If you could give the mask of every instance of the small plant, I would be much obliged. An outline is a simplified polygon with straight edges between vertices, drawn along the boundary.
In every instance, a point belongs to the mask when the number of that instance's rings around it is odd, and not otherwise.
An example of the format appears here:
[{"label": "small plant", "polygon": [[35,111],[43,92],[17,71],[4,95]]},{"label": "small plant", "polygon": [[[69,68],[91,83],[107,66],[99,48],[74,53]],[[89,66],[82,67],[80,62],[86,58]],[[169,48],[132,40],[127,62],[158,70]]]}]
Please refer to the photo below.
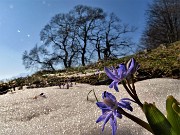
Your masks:
[{"label": "small plant", "polygon": [[[117,69],[113,67],[109,68],[105,67],[104,70],[106,74],[109,78],[113,80],[109,86],[109,88],[114,88],[116,92],[119,92],[118,85],[121,82],[123,86],[129,95],[130,95],[131,99],[127,98],[122,98],[119,102],[117,101],[115,96],[105,90],[102,94],[102,98],[103,100],[102,102],[98,102],[96,103],[98,107],[102,110],[102,115],[97,119],[96,123],[103,121],[103,125],[102,130],[103,131],[107,122],[110,121],[110,122],[112,129],[112,135],[115,135],[117,131],[117,118],[121,119],[123,115],[140,125],[147,130],[153,134],[158,135],[180,135],[180,106],[179,108],[180,103],[172,96],[168,96],[166,101],[166,105],[167,117],[153,104],[145,102],[146,103],[142,103],[138,96],[136,92],[134,77],[134,76],[136,72],[139,68],[140,66],[138,62],[133,58],[131,58],[126,65],[124,63],[120,64],[118,68]],[[133,115],[125,111],[124,109],[126,109],[133,112],[133,108],[131,106],[131,102],[138,104],[142,111],[145,115],[147,119],[148,123]]]}]

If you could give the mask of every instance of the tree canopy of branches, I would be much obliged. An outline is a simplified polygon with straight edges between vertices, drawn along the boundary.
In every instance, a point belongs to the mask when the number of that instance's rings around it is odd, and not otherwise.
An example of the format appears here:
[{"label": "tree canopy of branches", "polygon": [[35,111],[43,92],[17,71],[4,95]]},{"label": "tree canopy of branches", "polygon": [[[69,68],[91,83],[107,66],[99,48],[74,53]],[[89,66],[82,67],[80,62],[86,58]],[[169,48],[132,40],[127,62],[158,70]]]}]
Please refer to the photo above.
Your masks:
[{"label": "tree canopy of branches", "polygon": [[135,44],[131,42],[130,38],[128,38],[127,34],[130,33],[134,32],[136,29],[135,27],[131,27],[127,24],[122,24],[121,20],[113,13],[108,14],[110,15],[106,15],[105,19],[104,19],[97,23],[95,28],[92,33],[93,33],[91,37],[90,38],[91,43],[94,44],[94,48],[99,60],[103,59],[106,60],[110,58],[117,58],[117,57],[126,55],[126,51],[129,51],[128,48],[131,49],[132,45],[134,45]]},{"label": "tree canopy of branches", "polygon": [[147,25],[145,30],[142,36],[141,41],[143,45],[147,48],[155,48],[161,44],[171,43],[176,41],[180,40],[180,0],[154,0],[152,4],[150,6],[149,4],[149,9],[147,11]]},{"label": "tree canopy of branches", "polygon": [[81,45],[80,48],[81,58],[81,62],[82,66],[85,66],[85,62],[87,59],[86,54],[88,47],[88,43],[92,35],[91,31],[92,32],[96,26],[96,22],[105,18],[105,14],[103,10],[99,8],[93,8],[88,6],[78,5],[77,7],[76,5],[72,11],[70,11],[70,14],[74,17],[76,21],[76,25],[78,29],[77,35],[78,33],[78,39]]},{"label": "tree canopy of branches", "polygon": [[25,51],[23,55],[23,63],[27,69],[34,67],[39,67],[41,68],[55,70],[55,66],[62,64],[66,68],[68,68],[79,64],[79,63],[83,66],[90,62],[95,55],[96,59],[107,59],[110,57],[118,57],[125,54],[125,50],[122,52],[123,49],[131,46],[132,44],[128,38],[127,39],[125,35],[130,32],[134,32],[134,28],[127,25],[121,23],[120,19],[114,14],[112,13],[108,15],[100,8],[95,8],[87,6],[81,5],[77,5],[71,10],[67,13],[60,13],[51,18],[50,22],[44,26],[40,33],[40,40],[44,43],[39,46],[37,44],[33,49],[29,51]]},{"label": "tree canopy of branches", "polygon": [[79,49],[79,45],[76,34],[75,20],[68,14],[57,14],[51,19],[50,23],[45,26],[40,33],[41,42],[42,40],[44,43],[43,47],[47,48],[52,50],[53,55],[59,59],[59,62],[63,62],[65,68],[71,67],[74,61],[75,62],[76,60],[78,55]]},{"label": "tree canopy of branches", "polygon": [[45,69],[50,70],[55,70],[54,65],[58,64],[57,63],[57,57],[55,57],[51,54],[49,54],[49,52],[45,49],[41,47],[38,47],[36,44],[35,47],[32,49],[31,49],[29,53],[26,50],[24,53],[22,58],[23,60],[23,64],[24,64],[26,69],[35,68]]},{"label": "tree canopy of branches", "polygon": [[127,47],[132,47],[133,44],[127,36],[124,36],[128,33],[134,32],[137,29],[134,27],[129,27],[129,25],[127,24],[121,24],[121,20],[113,13],[111,13],[108,18],[104,21],[103,26],[104,27],[103,34],[102,43],[103,41],[104,46],[102,46],[102,50],[104,57],[105,60],[111,57],[117,58],[119,56],[124,56],[126,54],[126,50],[125,49],[129,48]]}]

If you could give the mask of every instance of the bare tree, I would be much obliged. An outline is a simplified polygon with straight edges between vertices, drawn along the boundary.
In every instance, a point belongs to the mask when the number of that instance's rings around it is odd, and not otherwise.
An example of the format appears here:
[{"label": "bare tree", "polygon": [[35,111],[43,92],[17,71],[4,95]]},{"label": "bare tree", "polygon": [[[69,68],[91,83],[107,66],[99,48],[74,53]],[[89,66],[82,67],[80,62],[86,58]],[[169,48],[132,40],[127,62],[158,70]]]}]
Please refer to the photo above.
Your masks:
[{"label": "bare tree", "polygon": [[73,24],[75,24],[74,19],[68,14],[57,14],[51,19],[50,23],[45,26],[42,30],[40,34],[41,39],[44,43],[46,47],[52,50],[53,50],[54,54],[59,60],[63,62],[65,68],[71,67],[73,62],[77,60],[77,58],[76,60],[79,51],[78,46],[79,43],[77,41],[76,34],[76,30]]},{"label": "bare tree", "polygon": [[104,45],[101,50],[102,50],[103,54],[104,54],[104,58],[105,60],[109,58],[110,57],[117,57],[122,56],[126,54],[126,50],[133,45],[133,44],[130,39],[129,37],[128,39],[128,33],[131,33],[135,31],[136,29],[135,27],[131,27],[127,24],[122,24],[121,20],[113,13],[111,13],[106,19],[103,24],[104,31],[102,44],[104,44]]},{"label": "bare tree", "polygon": [[41,48],[43,47],[38,47],[36,44],[35,47],[32,49],[31,49],[29,53],[26,50],[24,53],[22,58],[23,60],[23,65],[24,65],[26,69],[35,68],[46,69],[51,70],[55,70],[54,65],[58,64],[57,63],[57,59],[56,57],[52,57],[54,56],[47,51],[48,50]]},{"label": "bare tree", "polygon": [[94,46],[94,51],[93,49],[92,53],[97,53],[98,60],[104,59],[105,60],[109,59],[110,57],[117,58],[117,57],[126,55],[132,48],[134,44],[129,37],[129,35],[127,34],[133,33],[136,29],[135,27],[131,27],[127,24],[122,24],[121,20],[113,13],[110,14],[105,16],[105,18],[96,22],[94,25],[94,29],[92,29],[91,34],[90,41]]},{"label": "bare tree", "polygon": [[90,38],[90,42],[93,46],[94,44],[94,49],[92,50],[90,54],[90,58],[95,54],[93,53],[97,53],[98,60],[101,60],[102,58],[102,42],[103,38],[102,40],[103,37],[102,32],[103,32],[101,28],[102,22],[97,29],[96,29],[92,32],[92,36]]},{"label": "bare tree", "polygon": [[180,0],[154,0],[152,4],[149,5],[149,9],[147,11],[147,23],[145,31],[144,31],[141,39],[141,43],[147,48],[154,48],[160,45],[161,44],[171,43],[176,41],[180,39]]},{"label": "bare tree", "polygon": [[28,53],[26,50],[23,55],[23,63],[27,69],[37,67],[44,69],[50,69],[55,70],[55,66],[56,67],[63,63],[64,67],[68,68],[80,62],[83,67],[87,62],[92,61],[93,56],[97,56],[99,60],[102,59],[107,59],[110,57],[116,57],[124,55],[126,52],[128,47],[130,47],[132,43],[127,37],[128,33],[134,32],[134,28],[127,25],[122,24],[118,17],[113,13],[108,16],[104,12],[101,8],[94,8],[87,6],[82,5],[78,5],[73,8],[69,13],[62,13],[58,14],[51,18],[50,22],[41,30],[40,34],[40,38],[43,43],[39,48],[37,45]]},{"label": "bare tree", "polygon": [[77,5],[79,6],[75,6],[73,10],[70,11],[70,14],[74,17],[76,21],[76,25],[78,28],[78,38],[79,42],[81,45],[80,51],[81,55],[81,62],[84,67],[85,65],[85,63],[87,59],[86,54],[86,53],[88,50],[89,40],[92,35],[91,32],[95,27],[95,22],[101,19],[104,19],[105,15],[102,9],[98,8],[94,8],[87,6],[81,5]]}]

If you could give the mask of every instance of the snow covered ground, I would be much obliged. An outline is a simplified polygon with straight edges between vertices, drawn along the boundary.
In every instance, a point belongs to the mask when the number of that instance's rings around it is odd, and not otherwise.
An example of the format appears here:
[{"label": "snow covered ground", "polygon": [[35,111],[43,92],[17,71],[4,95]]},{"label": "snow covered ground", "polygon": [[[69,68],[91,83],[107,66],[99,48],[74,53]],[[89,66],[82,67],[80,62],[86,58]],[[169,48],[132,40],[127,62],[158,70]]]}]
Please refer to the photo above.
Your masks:
[{"label": "snow covered ground", "polygon": [[[28,89],[18,90],[14,93],[8,93],[4,95],[0,95],[0,134],[3,135],[111,135],[111,130],[110,125],[111,124],[107,123],[104,133],[101,132],[102,123],[95,124],[96,119],[101,115],[101,110],[95,105],[96,101],[92,92],[89,96],[89,101],[87,101],[86,96],[90,90],[94,89],[97,96],[100,101],[101,99],[101,93],[105,90],[114,94],[118,100],[123,97],[129,97],[123,87],[119,85],[120,92],[118,93],[113,90],[108,88],[108,86],[94,86],[87,84],[77,84],[69,89],[61,89],[55,86],[53,87],[42,88]],[[165,113],[165,102],[167,95],[173,95],[176,99],[180,100],[180,80],[172,79],[151,79],[138,82],[135,84],[139,97],[142,102],[155,102],[157,107]],[[128,119],[124,116],[122,119],[118,119],[118,131],[117,135],[152,135],[150,133],[135,123]],[[131,114],[135,115],[144,120],[146,120],[140,108],[136,104],[132,103],[134,110]],[[48,98],[41,97],[33,98],[39,94],[44,93]]]}]

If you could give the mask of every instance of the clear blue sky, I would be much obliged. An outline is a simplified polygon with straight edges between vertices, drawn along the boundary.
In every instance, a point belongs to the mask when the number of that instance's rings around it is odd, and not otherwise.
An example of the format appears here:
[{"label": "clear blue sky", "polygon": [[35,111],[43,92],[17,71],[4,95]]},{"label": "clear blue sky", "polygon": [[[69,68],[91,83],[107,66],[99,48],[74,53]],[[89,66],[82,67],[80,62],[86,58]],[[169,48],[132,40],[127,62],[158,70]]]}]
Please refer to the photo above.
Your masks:
[{"label": "clear blue sky", "polygon": [[29,50],[36,45],[35,44],[40,42],[39,34],[41,30],[50,20],[55,14],[62,13],[66,13],[70,11],[75,6],[79,4],[87,5],[89,6],[102,8],[105,12],[109,13],[113,12],[121,19],[123,23],[127,23],[134,26],[138,27],[138,30],[134,33],[133,37],[135,42],[139,42],[138,41],[144,29],[145,23],[145,10],[147,9],[148,3],[153,0],[0,0],[0,79],[10,78],[18,75],[22,73],[29,73],[33,71],[27,71],[24,67],[22,63],[22,55],[25,50]]}]

